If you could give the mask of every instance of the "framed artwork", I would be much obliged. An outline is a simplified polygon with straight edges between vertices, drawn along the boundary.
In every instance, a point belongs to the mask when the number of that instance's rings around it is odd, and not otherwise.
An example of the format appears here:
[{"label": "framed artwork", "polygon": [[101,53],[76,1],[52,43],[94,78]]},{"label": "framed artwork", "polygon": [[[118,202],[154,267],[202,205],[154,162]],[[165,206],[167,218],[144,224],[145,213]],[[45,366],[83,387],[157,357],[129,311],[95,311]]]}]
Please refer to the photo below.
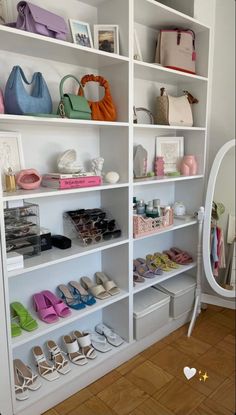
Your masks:
[{"label": "framed artwork", "polygon": [[80,21],[71,19],[69,19],[69,21],[73,42],[78,45],[87,47],[92,48],[93,48],[93,43],[89,24],[85,22]]},{"label": "framed artwork", "polygon": [[117,25],[94,25],[94,46],[95,48],[106,52],[111,53],[119,54],[119,26]]},{"label": "framed artwork", "polygon": [[181,159],[183,158],[184,154],[184,137],[156,137],[156,157],[161,155],[164,159],[165,164],[164,167],[164,172],[167,173],[178,171],[180,166]]},{"label": "framed artwork", "polygon": [[137,32],[134,28],[134,50],[133,54],[134,52],[133,58],[134,60],[143,61],[142,53],[141,50],[139,41],[137,33]]},{"label": "framed artwork", "polygon": [[22,148],[21,141],[21,135],[16,132],[8,132],[0,131],[0,163],[1,181],[3,190],[5,190],[5,183],[4,174],[10,167],[13,172],[18,172],[24,168],[24,161]]}]

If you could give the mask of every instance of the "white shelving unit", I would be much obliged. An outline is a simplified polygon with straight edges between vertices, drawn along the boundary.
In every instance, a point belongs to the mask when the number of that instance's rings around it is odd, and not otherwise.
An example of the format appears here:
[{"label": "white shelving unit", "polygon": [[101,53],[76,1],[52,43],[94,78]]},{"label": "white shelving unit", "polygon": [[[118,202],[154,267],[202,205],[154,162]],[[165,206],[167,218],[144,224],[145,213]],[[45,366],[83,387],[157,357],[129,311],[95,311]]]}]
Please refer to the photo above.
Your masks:
[{"label": "white shelving unit", "polygon": [[[43,188],[33,191],[2,192],[0,199],[0,216],[2,265],[3,277],[0,290],[4,292],[0,307],[5,310],[6,320],[1,331],[6,327],[5,351],[9,364],[12,393],[1,410],[3,415],[38,415],[103,375],[134,355],[179,327],[189,320],[189,314],[175,320],[170,320],[167,325],[141,341],[133,339],[133,299],[135,294],[157,283],[185,272],[195,275],[196,262],[133,286],[133,259],[176,246],[188,250],[196,260],[197,235],[196,220],[185,221],[175,221],[173,226],[158,233],[134,239],[132,231],[132,203],[134,195],[148,200],[159,198],[163,204],[172,204],[177,200],[184,200],[190,212],[196,211],[202,203],[206,156],[207,132],[208,62],[210,29],[192,18],[153,0],[70,0],[56,4],[51,0],[33,0],[35,4],[60,14],[66,19],[72,18],[94,24],[118,24],[120,31],[120,55],[111,54],[93,49],[77,46],[68,37],[67,41],[60,41],[0,25],[0,85],[3,89],[13,65],[20,64],[29,78],[35,70],[42,72],[48,84],[52,96],[54,111],[59,103],[59,84],[62,77],[70,73],[79,78],[88,73],[100,74],[109,81],[113,98],[118,110],[117,122],[99,122],[0,114],[0,130],[20,131],[26,168],[34,167],[41,173],[56,170],[56,161],[58,154],[70,148],[75,148],[80,162],[88,166],[89,160],[98,156],[105,157],[104,171],[117,171],[120,175],[120,182],[114,185],[104,184],[100,187],[61,191]],[[40,225],[49,228],[53,234],[64,233],[63,222],[63,212],[71,209],[103,207],[110,211],[121,227],[122,234],[120,238],[83,248],[74,238],[71,249],[63,251],[55,248],[25,261],[24,269],[7,272],[5,246],[5,236],[3,212],[6,202],[25,200],[40,205]],[[43,386],[39,391],[30,394],[30,399],[23,402],[15,401],[12,359],[18,357],[34,367],[31,348],[36,345],[44,346],[45,342],[51,338],[61,344],[61,336],[77,329],[92,329],[101,321],[113,327],[125,340],[124,345],[106,354],[99,354],[98,358],[81,368],[73,365],[72,372],[55,382],[42,381]],[[102,270],[111,275],[121,289],[120,294],[105,301],[98,301],[95,305],[79,311],[73,311],[69,318],[60,320],[52,326],[39,321],[39,328],[31,333],[24,332],[19,338],[11,339],[9,306],[12,301],[19,300],[36,316],[32,306],[32,295],[44,289],[55,291],[58,285],[86,275],[93,278],[94,272]],[[148,170],[152,170],[155,153],[155,141],[157,136],[183,136],[185,140],[185,154],[196,154],[199,166],[197,175],[188,177],[156,177],[133,181],[133,145],[141,144],[149,151]],[[158,29],[166,27],[180,27],[193,29],[196,33],[197,61],[197,75],[192,75],[158,66],[153,63]],[[187,89],[199,99],[199,104],[193,107],[194,126],[190,128],[158,125],[133,124],[133,105],[149,108],[155,114],[155,101],[163,85],[172,94],[181,94],[183,89]],[[143,62],[133,60],[133,28],[137,31],[143,56]],[[14,19],[17,0],[9,0],[9,16]],[[98,96],[98,89],[92,87],[85,90],[89,97],[95,100]],[[0,373],[0,387],[7,378],[8,370],[5,366],[3,381]],[[6,394],[10,387],[6,380],[5,384]],[[74,84],[68,82],[68,88],[74,88]]]}]

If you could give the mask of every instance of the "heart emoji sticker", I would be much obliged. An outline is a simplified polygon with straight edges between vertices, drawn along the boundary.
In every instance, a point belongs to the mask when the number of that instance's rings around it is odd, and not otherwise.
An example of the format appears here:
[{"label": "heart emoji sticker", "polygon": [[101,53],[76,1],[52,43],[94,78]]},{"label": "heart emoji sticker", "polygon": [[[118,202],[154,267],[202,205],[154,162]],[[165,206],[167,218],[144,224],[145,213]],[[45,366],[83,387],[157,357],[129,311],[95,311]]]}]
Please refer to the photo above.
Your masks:
[{"label": "heart emoji sticker", "polygon": [[197,372],[198,371],[194,368],[185,367],[183,370],[184,374],[187,379],[188,380],[189,380],[195,376]]}]

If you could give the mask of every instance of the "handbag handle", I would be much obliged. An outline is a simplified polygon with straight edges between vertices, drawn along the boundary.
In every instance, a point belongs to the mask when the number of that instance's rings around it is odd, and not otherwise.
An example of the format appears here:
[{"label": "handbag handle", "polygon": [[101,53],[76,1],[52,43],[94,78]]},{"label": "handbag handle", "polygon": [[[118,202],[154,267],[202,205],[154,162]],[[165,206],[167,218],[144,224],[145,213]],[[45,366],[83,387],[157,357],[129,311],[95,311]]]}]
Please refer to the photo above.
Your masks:
[{"label": "handbag handle", "polygon": [[14,66],[13,68],[12,75],[10,81],[10,89],[11,87],[12,89],[15,78],[15,74],[18,72],[20,72],[21,77],[23,80],[27,85],[31,85],[35,80],[36,77],[39,78],[39,74],[41,78],[42,74],[39,72],[34,73],[32,79],[30,83],[26,78],[24,73],[21,67],[19,66]]},{"label": "handbag handle", "polygon": [[63,90],[64,84],[67,79],[72,78],[80,85],[80,87],[82,90],[83,92],[83,86],[81,82],[73,75],[65,75],[67,76],[63,77],[60,83],[60,95],[61,99],[62,99],[64,95],[64,91]]},{"label": "handbag handle", "polygon": [[85,75],[81,80],[81,86],[78,92],[78,95],[83,96],[84,96],[84,91],[83,87],[84,87],[86,83],[93,81],[94,82],[98,82],[101,87],[104,87],[105,91],[105,93],[104,98],[100,101],[98,102],[101,102],[109,96],[111,99],[111,94],[109,84],[107,80],[101,76],[92,75],[92,74],[90,75]]}]

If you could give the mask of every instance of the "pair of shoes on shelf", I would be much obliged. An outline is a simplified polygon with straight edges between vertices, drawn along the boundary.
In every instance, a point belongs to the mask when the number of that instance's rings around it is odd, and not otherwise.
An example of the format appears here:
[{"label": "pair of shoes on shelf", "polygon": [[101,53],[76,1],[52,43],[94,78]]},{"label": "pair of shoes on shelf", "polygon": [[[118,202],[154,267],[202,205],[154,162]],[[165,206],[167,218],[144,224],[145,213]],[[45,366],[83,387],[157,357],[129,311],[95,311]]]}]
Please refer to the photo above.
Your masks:
[{"label": "pair of shoes on shelf", "polygon": [[82,366],[88,363],[88,359],[92,359],[90,360],[96,359],[97,355],[91,343],[90,333],[86,332],[81,332],[77,330],[73,332],[72,336],[68,335],[64,336],[63,339],[67,352],[69,358],[71,362],[77,365]]},{"label": "pair of shoes on shelf", "polygon": [[14,375],[15,391],[16,399],[21,401],[25,400],[29,398],[28,390],[34,391],[38,390],[41,386],[41,384],[38,378],[38,375],[35,374],[30,367],[25,365],[20,359],[16,359],[13,361]]},{"label": "pair of shoes on shelf", "polygon": [[40,376],[49,381],[53,381],[59,378],[59,373],[64,375],[68,373],[71,369],[68,361],[63,355],[64,353],[59,347],[53,340],[49,340],[46,344],[50,355],[50,359],[54,364],[49,364],[41,347],[37,346],[33,347],[32,351],[38,370]]},{"label": "pair of shoes on shelf", "polygon": [[[151,256],[146,256],[146,260],[142,258],[137,258],[137,259],[133,261],[134,279],[135,282],[145,282],[141,279],[143,278],[154,278],[158,275],[162,275],[163,273],[161,267],[153,263]],[[137,276],[142,277],[142,278],[137,278],[139,277]]]},{"label": "pair of shoes on shelf", "polygon": [[154,266],[159,267],[165,272],[169,272],[173,270],[171,269],[175,269],[179,268],[179,265],[169,259],[169,258],[166,254],[157,252],[152,255],[147,255],[146,259],[151,262]]},{"label": "pair of shoes on shelf", "polygon": [[58,291],[60,292],[61,298],[66,302],[67,306],[73,309],[78,310],[85,308],[87,306],[85,305],[90,306],[95,305],[96,301],[93,295],[91,295],[76,281],[71,281],[67,284],[69,285],[62,284],[58,286]]},{"label": "pair of shoes on shelf", "polygon": [[81,285],[87,290],[95,297],[101,300],[104,300],[112,296],[116,295],[120,293],[120,290],[114,281],[109,278],[104,272],[96,272],[95,275],[95,279],[96,283],[92,281],[89,277],[82,277],[81,280]]},{"label": "pair of shoes on shelf", "polygon": [[33,301],[34,307],[40,319],[45,322],[49,324],[56,322],[60,317],[64,318],[69,316],[71,313],[68,306],[59,298],[50,291],[46,290],[39,293],[33,294]]},{"label": "pair of shoes on shelf", "polygon": [[95,325],[95,332],[105,337],[108,343],[109,343],[113,346],[118,347],[122,344],[124,343],[124,339],[123,339],[109,327],[106,325],[102,323]]},{"label": "pair of shoes on shelf", "polygon": [[38,325],[36,321],[31,315],[27,309],[19,302],[13,302],[10,304],[11,312],[11,319],[12,317],[11,326],[11,333],[12,337],[16,337],[20,335],[21,335],[23,329],[29,332],[36,330],[38,327]]},{"label": "pair of shoes on shelf", "polygon": [[187,265],[193,262],[193,259],[191,255],[187,252],[175,247],[173,247],[169,250],[163,251],[163,254],[166,254],[169,258],[171,260],[176,263],[180,265]]}]

